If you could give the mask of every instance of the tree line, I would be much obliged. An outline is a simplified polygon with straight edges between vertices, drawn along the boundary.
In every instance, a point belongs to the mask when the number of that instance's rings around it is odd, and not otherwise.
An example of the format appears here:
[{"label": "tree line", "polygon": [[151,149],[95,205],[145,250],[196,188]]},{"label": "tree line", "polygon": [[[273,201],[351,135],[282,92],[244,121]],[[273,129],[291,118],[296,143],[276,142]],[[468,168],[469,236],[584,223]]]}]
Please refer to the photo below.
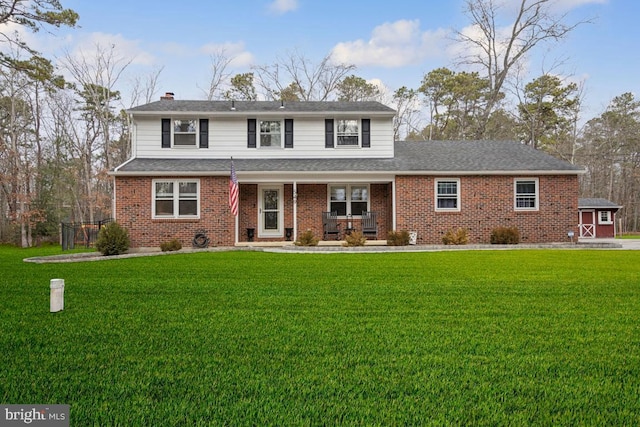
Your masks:
[{"label": "tree line", "polygon": [[[466,0],[465,14],[476,31],[471,35],[458,31],[457,42],[466,48],[455,67],[441,67],[426,73],[416,87],[404,86],[393,91],[358,76],[355,65],[333,62],[330,53],[316,63],[295,50],[269,64],[252,66],[248,71],[235,74],[229,71],[232,58],[220,51],[210,57],[210,79],[201,89],[203,99],[311,101],[357,101],[376,100],[395,108],[394,138],[424,143],[433,140],[456,140],[473,141],[485,139],[514,140],[586,168],[580,179],[580,197],[602,197],[624,206],[618,216],[623,231],[640,231],[640,154],[640,101],[632,93],[623,93],[611,100],[608,107],[598,117],[582,118],[584,88],[548,71],[527,82],[521,82],[521,65],[528,52],[541,43],[555,43],[583,22],[569,23],[566,15],[553,15],[550,0],[519,0],[519,7],[511,17],[509,31],[499,31],[495,24],[503,10],[490,0]],[[59,222],[92,222],[111,216],[112,181],[107,172],[130,157],[131,125],[125,108],[157,100],[160,68],[145,76],[137,76],[126,94],[124,78],[132,60],[118,56],[115,46],[105,47],[97,45],[91,54],[67,55],[58,61],[68,79],[62,78],[50,61],[10,34],[2,34],[11,48],[0,55],[0,240],[27,247],[47,239],[57,239]],[[16,23],[34,31],[45,26],[76,26],[78,15],[54,0],[0,2],[0,23]]]}]

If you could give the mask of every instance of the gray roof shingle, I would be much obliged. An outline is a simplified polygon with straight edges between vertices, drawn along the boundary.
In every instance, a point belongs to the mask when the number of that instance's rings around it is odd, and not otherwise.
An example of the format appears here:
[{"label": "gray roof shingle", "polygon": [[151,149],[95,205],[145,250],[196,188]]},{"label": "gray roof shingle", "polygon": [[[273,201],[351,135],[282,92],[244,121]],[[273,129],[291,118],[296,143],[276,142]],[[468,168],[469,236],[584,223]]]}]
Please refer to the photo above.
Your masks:
[{"label": "gray roof shingle", "polygon": [[216,114],[225,113],[229,114],[236,113],[272,113],[276,112],[295,113],[332,113],[383,114],[393,115],[396,111],[378,102],[309,101],[305,102],[255,101],[232,101],[216,101],[194,100],[161,100],[132,108],[126,111],[133,113],[173,113]]},{"label": "gray roof shingle", "polygon": [[[384,172],[400,174],[456,173],[461,174],[502,173],[548,173],[552,172],[574,174],[582,173],[583,169],[527,146],[514,142],[484,141],[434,141],[429,142],[395,142],[395,158],[367,158],[267,159],[250,159],[234,158],[234,164],[237,172]],[[196,173],[200,172],[209,174],[228,173],[230,165],[229,159],[164,159],[136,158],[117,169],[117,173],[125,174],[130,173]]]},{"label": "gray roof shingle", "polygon": [[604,198],[580,198],[578,202],[578,207],[581,208],[620,208],[622,207]]}]

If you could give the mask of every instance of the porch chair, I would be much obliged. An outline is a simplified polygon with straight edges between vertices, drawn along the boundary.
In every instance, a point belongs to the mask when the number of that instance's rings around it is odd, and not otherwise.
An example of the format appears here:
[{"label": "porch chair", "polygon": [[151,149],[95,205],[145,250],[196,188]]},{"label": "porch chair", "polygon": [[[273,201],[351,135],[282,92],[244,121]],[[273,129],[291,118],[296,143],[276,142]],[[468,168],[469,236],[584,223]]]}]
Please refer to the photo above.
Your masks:
[{"label": "porch chair", "polygon": [[337,220],[337,212],[322,212],[323,228],[323,240],[328,240],[329,236],[333,236],[335,240],[338,240],[340,236],[340,225]]},{"label": "porch chair", "polygon": [[377,217],[377,213],[372,211],[362,211],[362,219],[361,223],[362,229],[362,233],[364,237],[371,238],[377,241],[378,230]]}]

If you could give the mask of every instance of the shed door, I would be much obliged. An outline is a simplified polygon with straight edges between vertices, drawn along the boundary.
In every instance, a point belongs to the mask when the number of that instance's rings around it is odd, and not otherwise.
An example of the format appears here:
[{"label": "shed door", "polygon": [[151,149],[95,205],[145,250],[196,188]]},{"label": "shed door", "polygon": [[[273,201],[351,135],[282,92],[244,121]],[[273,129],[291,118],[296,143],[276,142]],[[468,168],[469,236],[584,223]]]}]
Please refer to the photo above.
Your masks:
[{"label": "shed door", "polygon": [[587,238],[595,238],[595,211],[591,210],[580,211],[580,222],[579,226],[580,232],[580,237]]}]

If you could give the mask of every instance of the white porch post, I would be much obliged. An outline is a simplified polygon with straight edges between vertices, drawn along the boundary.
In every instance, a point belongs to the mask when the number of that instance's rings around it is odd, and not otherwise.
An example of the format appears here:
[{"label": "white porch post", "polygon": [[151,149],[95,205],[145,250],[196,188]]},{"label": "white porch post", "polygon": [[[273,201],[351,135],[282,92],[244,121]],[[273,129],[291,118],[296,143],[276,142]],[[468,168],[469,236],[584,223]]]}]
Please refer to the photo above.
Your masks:
[{"label": "white porch post", "polygon": [[396,178],[394,177],[391,183],[392,185],[392,229],[395,230],[397,229],[397,222],[396,218],[397,214],[396,207]]},{"label": "white porch post", "polygon": [[235,217],[235,241],[234,246],[237,246],[239,242],[239,217],[240,211],[237,216],[236,214]]},{"label": "white porch post", "polygon": [[293,199],[293,233],[292,240],[295,242],[297,239],[297,181],[293,181],[293,189],[292,193]]}]

